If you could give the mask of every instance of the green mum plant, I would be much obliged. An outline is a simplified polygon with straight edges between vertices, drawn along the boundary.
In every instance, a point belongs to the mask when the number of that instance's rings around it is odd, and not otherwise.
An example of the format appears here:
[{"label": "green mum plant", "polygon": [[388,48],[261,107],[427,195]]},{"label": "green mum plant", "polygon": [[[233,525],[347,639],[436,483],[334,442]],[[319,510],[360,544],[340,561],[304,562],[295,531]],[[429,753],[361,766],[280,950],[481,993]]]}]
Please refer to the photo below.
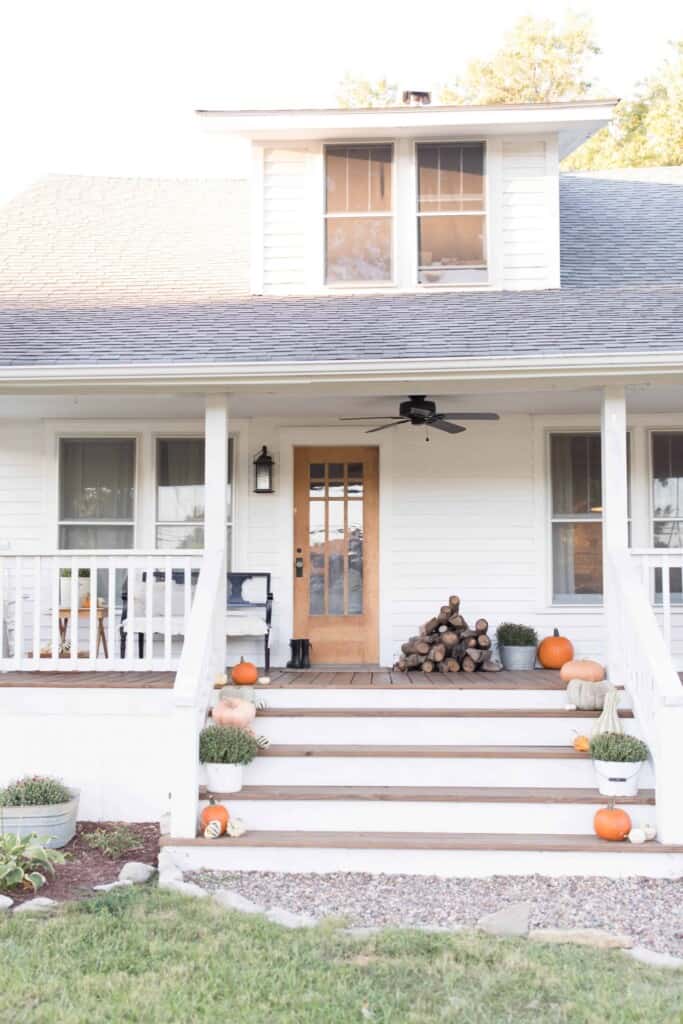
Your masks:
[{"label": "green mum plant", "polygon": [[499,625],[496,632],[498,646],[535,647],[538,645],[538,636],[536,631],[531,627],[524,625],[506,622]]},{"label": "green mum plant", "polygon": [[200,734],[199,749],[201,763],[222,764],[249,764],[254,760],[260,748],[256,738],[249,732],[234,726],[208,725]]},{"label": "green mum plant", "polygon": [[67,855],[60,851],[48,848],[49,837],[38,837],[35,833],[23,838],[12,834],[1,834],[0,839],[0,890],[7,890],[19,887],[36,891],[45,884],[48,876],[55,876],[55,866],[65,863]]},{"label": "green mum plant", "polygon": [[611,762],[634,763],[645,761],[648,756],[648,747],[644,742],[633,736],[617,733],[601,733],[591,739],[590,750],[592,758],[596,760]]},{"label": "green mum plant", "polygon": [[37,775],[33,776],[26,776],[10,783],[5,787],[0,789],[0,806],[12,807],[23,806],[49,805],[67,803],[72,799],[72,793],[61,781],[50,777]]}]

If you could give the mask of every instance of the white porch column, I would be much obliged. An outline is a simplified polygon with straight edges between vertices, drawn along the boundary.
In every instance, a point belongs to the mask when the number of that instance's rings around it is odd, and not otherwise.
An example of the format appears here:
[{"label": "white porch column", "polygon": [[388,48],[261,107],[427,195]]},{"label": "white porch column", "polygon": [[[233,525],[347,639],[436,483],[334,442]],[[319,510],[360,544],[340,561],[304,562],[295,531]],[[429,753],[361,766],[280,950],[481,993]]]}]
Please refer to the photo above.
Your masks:
[{"label": "white porch column", "polygon": [[226,542],[228,459],[229,404],[227,394],[206,395],[205,416],[205,530],[204,546],[206,550],[224,549]]},{"label": "white porch column", "polygon": [[612,592],[607,556],[609,550],[628,548],[627,432],[625,387],[622,383],[608,385],[603,389],[601,429],[603,531],[603,583],[608,674],[612,683],[619,683],[621,653],[615,621],[616,613],[615,596]]}]

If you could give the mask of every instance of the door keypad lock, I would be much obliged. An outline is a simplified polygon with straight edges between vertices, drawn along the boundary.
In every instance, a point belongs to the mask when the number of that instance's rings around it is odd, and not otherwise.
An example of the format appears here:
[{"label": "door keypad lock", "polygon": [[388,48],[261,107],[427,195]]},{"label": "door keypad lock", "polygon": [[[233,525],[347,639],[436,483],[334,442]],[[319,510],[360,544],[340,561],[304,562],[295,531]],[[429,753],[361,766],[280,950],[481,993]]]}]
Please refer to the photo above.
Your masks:
[{"label": "door keypad lock", "polygon": [[300,548],[299,547],[295,560],[295,576],[298,578],[302,578],[304,574],[304,559]]}]

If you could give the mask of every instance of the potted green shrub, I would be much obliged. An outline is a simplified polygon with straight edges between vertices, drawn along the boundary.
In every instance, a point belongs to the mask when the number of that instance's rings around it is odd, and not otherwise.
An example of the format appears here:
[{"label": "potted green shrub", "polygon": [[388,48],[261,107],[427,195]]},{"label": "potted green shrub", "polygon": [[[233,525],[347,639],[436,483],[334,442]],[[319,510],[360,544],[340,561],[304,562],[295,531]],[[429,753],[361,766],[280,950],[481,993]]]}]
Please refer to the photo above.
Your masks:
[{"label": "potted green shrub", "polygon": [[534,629],[525,625],[510,623],[501,623],[497,629],[497,641],[501,660],[504,668],[508,670],[530,670],[535,667],[538,636]]},{"label": "potted green shrub", "polygon": [[75,834],[79,795],[78,791],[70,789],[57,779],[46,776],[34,775],[21,778],[0,789],[0,833],[11,833],[22,838],[34,835],[49,837],[46,844],[49,848],[59,848],[65,846]]},{"label": "potted green shrub", "polygon": [[607,796],[632,796],[638,793],[638,778],[641,770],[648,757],[648,746],[638,738],[620,733],[606,732],[594,736],[591,740],[590,749],[600,793]]},{"label": "potted green shrub", "polygon": [[200,762],[205,766],[207,783],[210,791],[224,793],[239,791],[242,787],[243,766],[252,762],[259,750],[259,745],[253,734],[234,726],[209,725],[200,732],[199,748]]}]

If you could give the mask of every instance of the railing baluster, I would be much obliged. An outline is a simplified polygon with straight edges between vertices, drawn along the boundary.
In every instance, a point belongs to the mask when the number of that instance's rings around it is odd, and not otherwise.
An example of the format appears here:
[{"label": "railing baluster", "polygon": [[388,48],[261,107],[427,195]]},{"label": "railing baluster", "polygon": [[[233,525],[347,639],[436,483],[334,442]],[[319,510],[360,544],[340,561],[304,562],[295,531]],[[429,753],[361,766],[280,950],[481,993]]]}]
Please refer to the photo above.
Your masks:
[{"label": "railing baluster", "polygon": [[0,556],[0,662],[9,657],[9,650],[6,643],[7,627],[5,616],[5,569],[6,561],[4,556]]},{"label": "railing baluster", "polygon": [[146,573],[145,598],[145,658],[150,668],[151,668],[153,656],[153,645],[154,635],[153,628],[155,569],[155,563],[150,557],[146,561],[147,568]]},{"label": "railing baluster", "polygon": [[61,592],[60,588],[61,570],[59,559],[50,558],[51,600],[50,625],[50,667],[56,670],[59,666],[60,648],[60,633],[59,628]]},{"label": "railing baluster", "polygon": [[135,607],[136,585],[136,573],[137,571],[135,559],[130,559],[127,576],[128,600],[127,625],[128,625],[126,653],[128,662],[134,667],[135,660],[137,656],[137,637],[135,631],[136,622]]},{"label": "railing baluster", "polygon": [[34,589],[33,602],[33,635],[32,648],[33,659],[36,666],[40,666],[41,642],[41,619],[42,597],[42,571],[41,556],[34,556],[33,591]]},{"label": "railing baluster", "polygon": [[669,651],[671,650],[671,606],[670,583],[670,572],[671,572],[669,559],[665,555],[662,560],[662,596],[663,618],[663,631],[666,644]]},{"label": "railing baluster", "polygon": [[107,596],[106,600],[107,608],[107,628],[109,660],[118,659],[118,650],[116,632],[116,560],[110,556],[107,560],[108,564],[107,573]]},{"label": "railing baluster", "polygon": [[14,647],[14,659],[16,668],[20,669],[22,665],[23,655],[24,635],[23,637],[24,623],[23,588],[23,560],[20,555],[16,560],[15,567],[15,578],[14,582],[15,590],[15,624]]},{"label": "railing baluster", "polygon": [[79,651],[79,566],[76,557],[72,557],[71,562],[70,610],[69,623],[71,647],[70,654],[70,658],[72,666],[77,662]]},{"label": "railing baluster", "polygon": [[165,667],[167,669],[171,667],[172,651],[172,598],[174,585],[172,575],[173,570],[171,557],[164,558],[164,576],[165,580],[164,595],[164,635],[163,639]]}]

